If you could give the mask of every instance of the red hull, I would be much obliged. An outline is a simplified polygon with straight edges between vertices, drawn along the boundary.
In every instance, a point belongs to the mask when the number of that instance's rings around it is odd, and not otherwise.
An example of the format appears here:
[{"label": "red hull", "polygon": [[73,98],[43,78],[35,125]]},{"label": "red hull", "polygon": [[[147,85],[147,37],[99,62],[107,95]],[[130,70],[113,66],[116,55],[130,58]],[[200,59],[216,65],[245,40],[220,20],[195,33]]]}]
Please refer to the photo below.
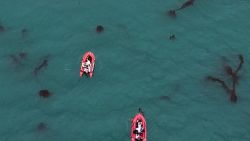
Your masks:
[{"label": "red hull", "polygon": [[137,120],[141,120],[142,122],[142,126],[144,130],[144,131],[141,136],[142,137],[142,141],[147,141],[147,132],[146,125],[146,121],[142,113],[139,112],[139,114],[138,112],[132,120],[131,131],[131,141],[136,141],[136,134],[133,133],[133,132],[136,128],[136,124]]},{"label": "red hull", "polygon": [[[81,63],[86,62],[87,58],[90,57],[91,59],[90,58],[91,65],[91,69],[89,73],[88,74],[90,78],[93,76],[94,67],[95,63],[95,56],[92,52],[88,51],[90,52],[87,52],[83,55]],[[84,74],[84,69],[81,64],[80,71],[80,76],[81,78]]]}]

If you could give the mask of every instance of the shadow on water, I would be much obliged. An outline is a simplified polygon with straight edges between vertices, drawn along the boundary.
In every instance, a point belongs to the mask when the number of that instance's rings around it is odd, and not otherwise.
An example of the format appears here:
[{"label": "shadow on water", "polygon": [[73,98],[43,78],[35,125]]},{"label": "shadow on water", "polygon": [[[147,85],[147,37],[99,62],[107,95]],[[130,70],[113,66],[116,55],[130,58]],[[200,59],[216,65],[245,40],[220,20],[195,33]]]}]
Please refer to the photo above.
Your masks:
[{"label": "shadow on water", "polygon": [[3,33],[5,31],[5,27],[4,26],[0,24],[0,33]]},{"label": "shadow on water", "polygon": [[177,16],[176,11],[178,11],[184,9],[188,7],[193,6],[195,0],[188,0],[186,1],[182,4],[180,8],[174,9],[172,9],[167,12],[168,16],[173,17],[171,18],[175,18]]},{"label": "shadow on water", "polygon": [[42,122],[41,122],[37,124],[36,130],[39,132],[44,132],[48,130],[48,125],[46,123]]},{"label": "shadow on water", "polygon": [[49,59],[50,57],[50,55],[47,55],[45,56],[40,59],[40,63],[38,63],[38,65],[34,68],[33,72],[35,76],[37,76],[39,72],[46,68],[47,68]]},{"label": "shadow on water", "polygon": [[236,86],[238,83],[239,76],[238,75],[239,70],[242,68],[242,65],[244,62],[243,56],[241,55],[242,54],[238,55],[239,62],[238,66],[234,71],[230,65],[226,65],[225,68],[224,66],[226,74],[230,77],[231,77],[232,84],[231,89],[225,81],[217,77],[209,76],[206,77],[206,79],[211,81],[219,83],[227,93],[230,97],[230,101],[235,103],[236,101],[237,103],[238,96],[237,98],[236,90]]},{"label": "shadow on water", "polygon": [[20,52],[17,54],[10,54],[9,57],[10,61],[11,59],[12,65],[13,63],[16,67],[20,67],[24,65],[23,63],[27,57],[29,55],[25,52]]}]

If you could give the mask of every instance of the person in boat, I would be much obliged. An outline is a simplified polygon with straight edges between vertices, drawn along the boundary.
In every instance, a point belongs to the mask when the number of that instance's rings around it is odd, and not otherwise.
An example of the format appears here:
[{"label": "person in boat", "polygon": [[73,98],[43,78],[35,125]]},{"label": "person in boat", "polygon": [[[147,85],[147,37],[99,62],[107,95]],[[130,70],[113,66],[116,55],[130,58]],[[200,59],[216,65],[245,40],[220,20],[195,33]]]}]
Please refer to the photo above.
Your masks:
[{"label": "person in boat", "polygon": [[137,120],[137,128],[136,126],[137,133],[141,134],[142,133],[143,133],[142,121],[141,120]]},{"label": "person in boat", "polygon": [[90,57],[89,57],[85,60],[87,61],[82,63],[82,67],[84,68],[84,72],[87,73],[89,73],[91,70],[91,66]]},{"label": "person in boat", "polygon": [[136,134],[136,140],[134,141],[142,141],[142,139],[140,135],[138,134]]},{"label": "person in boat", "polygon": [[137,135],[135,136],[136,140],[137,141],[141,141],[142,140],[141,136],[142,138],[142,132],[143,134],[144,130],[142,126],[142,121],[141,120],[137,120],[136,125],[136,129],[132,132]]}]

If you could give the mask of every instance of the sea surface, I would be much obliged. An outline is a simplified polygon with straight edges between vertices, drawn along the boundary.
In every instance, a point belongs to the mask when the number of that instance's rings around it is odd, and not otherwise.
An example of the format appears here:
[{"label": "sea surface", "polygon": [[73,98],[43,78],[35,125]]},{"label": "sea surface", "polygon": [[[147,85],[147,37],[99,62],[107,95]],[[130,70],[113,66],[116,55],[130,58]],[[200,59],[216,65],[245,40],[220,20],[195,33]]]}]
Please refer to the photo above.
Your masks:
[{"label": "sea surface", "polygon": [[[147,121],[148,141],[250,141],[250,79],[250,0],[196,0],[193,6],[177,11],[176,18],[169,17],[166,12],[171,9],[179,8],[186,0],[45,0],[0,0],[0,23],[4,29],[0,33],[0,141],[130,141],[130,120],[138,111],[141,106]],[[244,60],[242,68],[239,72],[239,82],[236,88],[238,99],[236,103],[230,102],[229,96],[223,88],[217,83],[205,80],[207,76],[218,77],[223,80],[230,86],[232,82],[229,76],[225,73],[224,66],[229,64],[235,70],[239,63],[238,54],[243,54]],[[80,61],[83,54],[88,51],[92,51],[96,57],[96,64],[93,78],[79,78]],[[48,98],[39,97],[38,92],[43,89],[48,89],[52,95]],[[46,58],[49,66],[42,68],[35,76],[34,71]],[[103,33],[95,33],[96,25],[102,25],[104,29]],[[168,39],[171,34],[176,35],[176,40]],[[43,126],[39,129],[41,122]]]}]

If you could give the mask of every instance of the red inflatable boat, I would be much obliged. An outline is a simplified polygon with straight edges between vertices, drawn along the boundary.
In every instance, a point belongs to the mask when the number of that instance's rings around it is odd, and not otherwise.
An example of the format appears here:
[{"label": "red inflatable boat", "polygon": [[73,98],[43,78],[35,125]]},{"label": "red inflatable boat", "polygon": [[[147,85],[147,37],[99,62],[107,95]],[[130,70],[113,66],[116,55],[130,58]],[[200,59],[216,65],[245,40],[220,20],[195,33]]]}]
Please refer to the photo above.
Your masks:
[{"label": "red inflatable boat", "polygon": [[147,141],[147,134],[146,125],[146,121],[142,112],[140,108],[139,111],[132,120],[131,131],[131,141]]},{"label": "red inflatable boat", "polygon": [[[95,56],[92,52],[88,51],[90,52],[87,52],[83,55],[82,60],[81,66],[80,69],[80,76],[81,78],[84,74],[84,73],[88,74],[90,78],[93,76],[94,67],[95,63]],[[85,67],[84,69],[83,64],[85,64],[87,60],[88,58],[90,62],[90,67],[88,68],[90,68],[87,73],[85,72],[84,71]]]}]

